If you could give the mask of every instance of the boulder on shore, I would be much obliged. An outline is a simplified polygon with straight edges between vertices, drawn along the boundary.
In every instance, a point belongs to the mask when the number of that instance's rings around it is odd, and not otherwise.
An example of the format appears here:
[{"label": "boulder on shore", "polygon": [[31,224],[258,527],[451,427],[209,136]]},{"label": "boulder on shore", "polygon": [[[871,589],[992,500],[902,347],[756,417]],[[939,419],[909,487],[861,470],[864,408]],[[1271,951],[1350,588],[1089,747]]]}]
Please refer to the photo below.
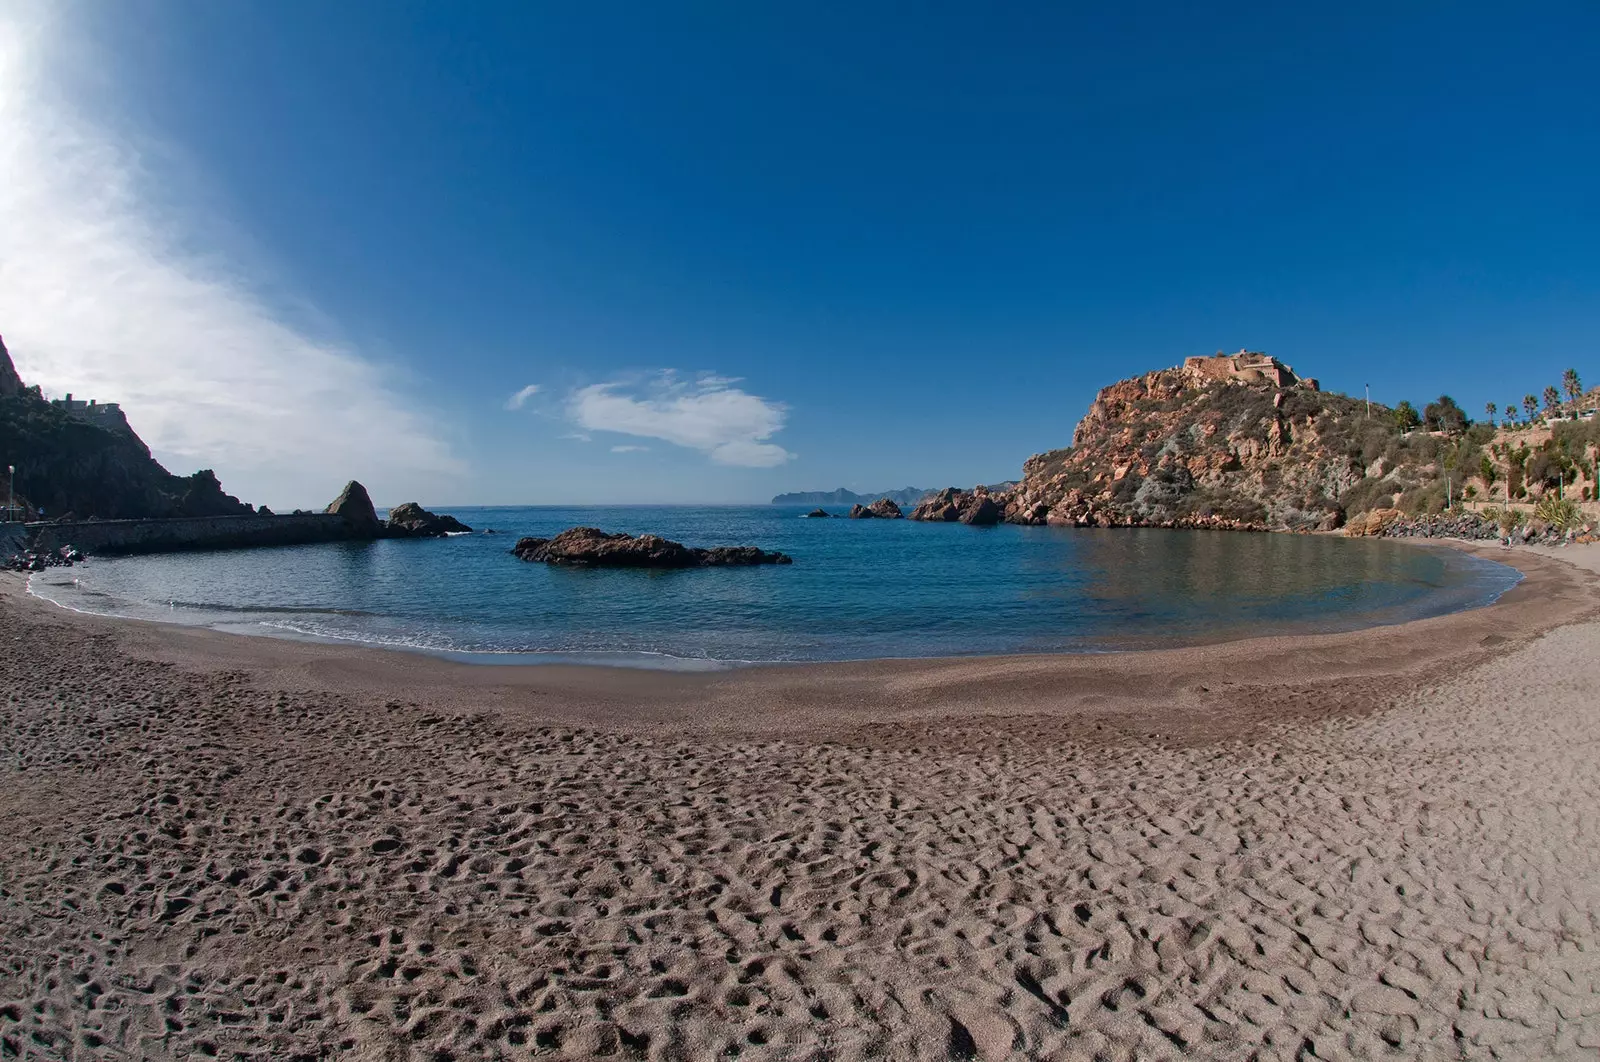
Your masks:
[{"label": "boulder on shore", "polygon": [[352,480],[348,483],[335,501],[329,505],[325,511],[342,517],[353,535],[375,538],[380,537],[384,528],[378,518],[367,490],[357,481]]},{"label": "boulder on shore", "polygon": [[424,509],[417,502],[408,502],[391,510],[386,525],[386,537],[406,538],[421,537],[440,537],[453,533],[469,533],[472,529],[452,516],[436,514]]},{"label": "boulder on shore", "polygon": [[1404,513],[1397,509],[1389,508],[1378,508],[1352,518],[1345,527],[1345,534],[1350,537],[1366,537],[1383,535],[1389,525],[1404,517]]},{"label": "boulder on shore", "polygon": [[784,553],[763,551],[755,546],[694,548],[653,535],[635,537],[622,533],[608,533],[593,527],[571,528],[550,539],[529,537],[519,540],[511,552],[524,561],[539,561],[550,564],[590,567],[684,568],[792,563],[792,559]]}]

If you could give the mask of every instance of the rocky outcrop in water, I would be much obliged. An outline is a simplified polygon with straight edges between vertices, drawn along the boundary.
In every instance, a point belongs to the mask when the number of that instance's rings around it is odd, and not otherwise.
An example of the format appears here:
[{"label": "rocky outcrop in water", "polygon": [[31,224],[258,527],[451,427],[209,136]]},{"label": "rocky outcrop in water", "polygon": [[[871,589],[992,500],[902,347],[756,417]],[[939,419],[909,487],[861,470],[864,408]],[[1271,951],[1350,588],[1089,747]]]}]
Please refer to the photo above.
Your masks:
[{"label": "rocky outcrop in water", "polygon": [[1005,514],[1004,505],[1005,495],[996,495],[987,488],[981,486],[968,491],[957,488],[945,488],[927,498],[908,515],[910,520],[928,522],[960,522],[978,526],[998,524]]},{"label": "rocky outcrop in water", "polygon": [[325,509],[326,513],[341,517],[354,535],[376,538],[383,534],[383,524],[379,519],[366,488],[356,480],[348,482],[337,498]]},{"label": "rocky outcrop in water", "polygon": [[817,508],[806,514],[807,518],[831,518],[831,514],[821,508]]},{"label": "rocky outcrop in water", "polygon": [[853,519],[901,519],[904,515],[899,506],[891,499],[884,497],[864,506],[858,503],[852,506],[848,516]]},{"label": "rocky outcrop in water", "polygon": [[471,533],[471,528],[448,514],[436,514],[424,509],[417,502],[408,502],[391,510],[384,527],[385,537],[402,538],[442,537],[449,534]]},{"label": "rocky outcrop in water", "polygon": [[608,533],[591,526],[568,529],[551,539],[528,537],[518,541],[512,552],[522,560],[569,566],[605,567],[680,568],[789,564],[793,560],[783,553],[764,551],[754,546],[694,548],[650,534],[635,537],[622,533]]}]

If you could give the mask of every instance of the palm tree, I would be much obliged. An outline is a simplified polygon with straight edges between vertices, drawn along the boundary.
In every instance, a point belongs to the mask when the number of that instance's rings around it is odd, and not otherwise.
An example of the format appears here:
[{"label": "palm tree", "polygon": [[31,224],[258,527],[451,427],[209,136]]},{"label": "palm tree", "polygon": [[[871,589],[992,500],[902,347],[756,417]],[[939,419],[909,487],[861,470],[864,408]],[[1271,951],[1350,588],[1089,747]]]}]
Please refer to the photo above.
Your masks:
[{"label": "palm tree", "polygon": [[1568,368],[1563,375],[1563,388],[1568,398],[1575,403],[1582,394],[1582,388],[1577,371],[1573,368]]},{"label": "palm tree", "polygon": [[1498,408],[1494,402],[1488,402],[1485,406],[1485,411],[1490,425],[1494,426],[1498,413]]},{"label": "palm tree", "polygon": [[1560,391],[1554,386],[1548,386],[1544,389],[1543,396],[1544,405],[1547,415],[1554,415],[1560,403]]},{"label": "palm tree", "polygon": [[1526,418],[1530,423],[1538,409],[1538,400],[1533,394],[1526,394],[1523,399],[1523,408],[1526,414]]},{"label": "palm tree", "polygon": [[1517,406],[1514,402],[1504,405],[1504,411],[1506,419],[1514,424],[1518,416],[1518,410]]}]

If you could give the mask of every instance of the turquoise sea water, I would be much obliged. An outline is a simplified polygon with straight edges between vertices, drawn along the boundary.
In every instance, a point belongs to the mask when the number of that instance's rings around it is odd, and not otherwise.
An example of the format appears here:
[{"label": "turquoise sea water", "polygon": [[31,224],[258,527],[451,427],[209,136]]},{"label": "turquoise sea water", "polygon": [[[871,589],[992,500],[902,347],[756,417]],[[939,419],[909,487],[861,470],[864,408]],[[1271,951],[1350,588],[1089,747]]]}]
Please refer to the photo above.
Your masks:
[{"label": "turquoise sea water", "polygon": [[[505,661],[561,660],[691,667],[756,662],[1070,651],[1113,651],[1268,634],[1344,630],[1429,616],[1489,603],[1519,579],[1512,569],[1446,549],[1321,536],[1144,530],[1089,530],[804,519],[802,508],[755,507],[463,508],[448,510],[471,526],[502,534],[105,559],[35,575],[33,592],[73,609],[255,633],[336,639]],[[751,544],[792,554],[794,565],[677,571],[565,569],[521,562],[508,553],[519,535],[550,535],[575,525],[662,535],[693,545]]]}]

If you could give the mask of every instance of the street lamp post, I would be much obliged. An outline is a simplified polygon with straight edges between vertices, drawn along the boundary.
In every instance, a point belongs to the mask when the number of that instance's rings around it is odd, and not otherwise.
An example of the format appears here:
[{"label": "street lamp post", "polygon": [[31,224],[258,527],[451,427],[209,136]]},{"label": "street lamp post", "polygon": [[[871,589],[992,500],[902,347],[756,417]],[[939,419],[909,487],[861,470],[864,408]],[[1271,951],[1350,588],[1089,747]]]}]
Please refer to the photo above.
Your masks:
[{"label": "street lamp post", "polygon": [[8,465],[8,502],[7,513],[8,519],[15,519],[14,486],[15,465]]}]

